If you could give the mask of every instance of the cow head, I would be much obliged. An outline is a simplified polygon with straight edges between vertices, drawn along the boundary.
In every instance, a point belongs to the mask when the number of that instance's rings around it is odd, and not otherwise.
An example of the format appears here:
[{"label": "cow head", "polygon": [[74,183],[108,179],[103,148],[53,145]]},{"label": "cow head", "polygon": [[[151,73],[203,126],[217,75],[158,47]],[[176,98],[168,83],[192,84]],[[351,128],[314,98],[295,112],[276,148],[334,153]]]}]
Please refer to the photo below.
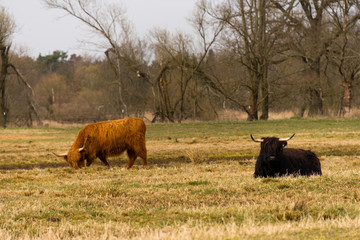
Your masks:
[{"label": "cow head", "polygon": [[278,155],[282,152],[283,148],[287,145],[287,141],[294,137],[295,133],[294,133],[291,137],[287,138],[265,137],[260,139],[254,139],[252,135],[250,135],[251,139],[255,142],[260,142],[261,144],[261,148],[259,156],[260,159],[266,163],[269,163],[276,160]]},{"label": "cow head", "polygon": [[63,157],[69,164],[69,165],[75,169],[81,168],[85,166],[85,148],[87,140],[87,137],[84,142],[83,147],[79,148],[73,148],[73,147],[66,153],[61,154],[57,154],[53,152],[54,155],[59,157]]}]

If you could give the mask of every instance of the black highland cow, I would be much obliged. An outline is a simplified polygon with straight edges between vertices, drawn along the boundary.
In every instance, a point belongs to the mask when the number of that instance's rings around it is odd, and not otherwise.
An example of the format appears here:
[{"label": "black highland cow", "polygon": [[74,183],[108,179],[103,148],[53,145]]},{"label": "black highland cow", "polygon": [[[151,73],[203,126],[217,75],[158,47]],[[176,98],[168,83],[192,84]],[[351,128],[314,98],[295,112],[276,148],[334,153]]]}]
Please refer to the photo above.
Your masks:
[{"label": "black highland cow", "polygon": [[308,150],[288,148],[283,148],[287,145],[287,141],[291,139],[295,134],[290,137],[285,139],[281,138],[271,137],[266,137],[259,139],[254,139],[252,135],[250,135],[252,140],[255,142],[261,142],[261,150],[256,162],[254,176],[255,178],[260,177],[274,177],[286,175],[295,175],[293,176],[302,175],[308,176],[313,175],[320,175],[322,174],[320,162],[316,154]]}]

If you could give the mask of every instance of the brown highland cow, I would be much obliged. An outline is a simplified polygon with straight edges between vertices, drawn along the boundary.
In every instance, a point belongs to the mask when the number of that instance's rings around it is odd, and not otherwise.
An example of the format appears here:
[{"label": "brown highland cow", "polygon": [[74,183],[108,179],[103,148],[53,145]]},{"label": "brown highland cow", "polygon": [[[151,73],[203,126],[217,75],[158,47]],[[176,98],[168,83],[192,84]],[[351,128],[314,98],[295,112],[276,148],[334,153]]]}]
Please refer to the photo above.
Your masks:
[{"label": "brown highland cow", "polygon": [[53,153],[57,156],[62,157],[75,169],[80,168],[85,166],[85,158],[86,160],[86,165],[90,166],[97,157],[106,165],[110,166],[106,159],[109,156],[114,156],[119,155],[126,150],[129,158],[127,169],[131,168],[138,156],[142,159],[142,165],[147,166],[147,152],[145,142],[145,138],[146,126],[142,119],[134,118],[124,118],[126,119],[106,121],[85,125],[79,132],[70,150],[64,154],[59,154]]}]

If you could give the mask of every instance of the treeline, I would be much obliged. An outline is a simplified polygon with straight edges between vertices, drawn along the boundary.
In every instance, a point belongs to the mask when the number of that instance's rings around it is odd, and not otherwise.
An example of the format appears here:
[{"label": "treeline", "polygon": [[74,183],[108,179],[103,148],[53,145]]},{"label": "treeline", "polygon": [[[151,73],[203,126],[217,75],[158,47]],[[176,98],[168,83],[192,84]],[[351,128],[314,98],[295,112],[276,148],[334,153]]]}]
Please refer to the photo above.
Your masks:
[{"label": "treeline", "polygon": [[[359,90],[360,54],[357,47],[360,43],[360,3],[354,0],[292,1],[261,0],[245,1],[240,0],[224,1],[199,1],[190,22],[197,32],[197,37],[156,29],[143,39],[137,36],[123,12],[112,7],[88,5],[83,1],[72,1],[52,0],[45,0],[50,7],[65,9],[102,37],[106,44],[103,58],[96,59],[90,56],[68,56],[66,52],[56,51],[49,55],[33,58],[13,54],[11,59],[32,87],[34,105],[40,119],[62,122],[89,122],[130,116],[145,117],[151,122],[161,121],[180,122],[187,119],[198,120],[219,120],[223,111],[230,110],[245,112],[248,120],[268,119],[270,112],[292,111],[298,117],[322,115],[348,116],[352,109],[360,106]],[[18,125],[29,123],[34,114],[30,112],[24,99],[28,90],[16,80],[19,76],[9,74],[6,99],[9,120]]]}]

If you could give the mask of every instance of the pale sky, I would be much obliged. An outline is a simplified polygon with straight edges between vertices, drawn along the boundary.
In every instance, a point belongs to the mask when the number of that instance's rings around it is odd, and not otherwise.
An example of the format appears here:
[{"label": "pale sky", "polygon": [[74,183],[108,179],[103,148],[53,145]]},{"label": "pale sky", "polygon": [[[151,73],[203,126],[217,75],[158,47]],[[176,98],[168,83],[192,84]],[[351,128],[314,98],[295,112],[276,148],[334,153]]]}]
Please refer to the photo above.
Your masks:
[{"label": "pale sky", "polygon": [[[70,16],[59,10],[47,9],[44,5],[42,0],[0,0],[0,6],[4,6],[14,19],[17,26],[17,30],[13,37],[13,44],[17,49],[24,48],[26,54],[35,58],[40,54],[45,55],[50,54],[56,50],[66,51],[69,55],[73,53],[80,54],[88,53],[91,54],[90,49],[82,46],[81,41],[89,37],[89,28],[78,20]],[[128,18],[135,26],[136,30],[139,34],[144,35],[154,27],[165,28],[171,32],[181,31],[190,34],[195,33],[187,19],[192,15],[197,0],[115,0],[126,9]]]}]

